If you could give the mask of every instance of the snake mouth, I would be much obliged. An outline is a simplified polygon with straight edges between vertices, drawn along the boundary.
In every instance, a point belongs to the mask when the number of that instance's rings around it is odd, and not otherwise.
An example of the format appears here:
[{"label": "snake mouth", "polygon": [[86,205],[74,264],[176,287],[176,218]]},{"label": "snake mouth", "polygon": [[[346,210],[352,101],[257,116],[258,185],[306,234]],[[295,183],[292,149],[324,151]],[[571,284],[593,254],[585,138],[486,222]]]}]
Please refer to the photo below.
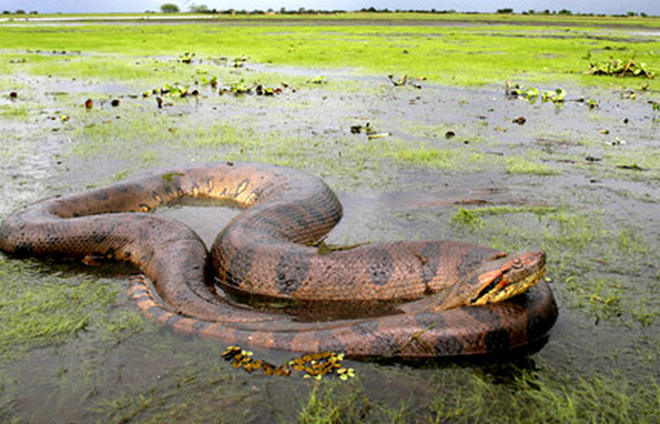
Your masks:
[{"label": "snake mouth", "polygon": [[513,297],[526,291],[538,283],[544,276],[546,272],[546,267],[544,263],[534,270],[533,270],[523,277],[518,279],[512,283],[504,285],[502,284],[503,278],[501,276],[495,279],[483,289],[479,293],[469,304],[472,305],[484,305],[499,302]]}]

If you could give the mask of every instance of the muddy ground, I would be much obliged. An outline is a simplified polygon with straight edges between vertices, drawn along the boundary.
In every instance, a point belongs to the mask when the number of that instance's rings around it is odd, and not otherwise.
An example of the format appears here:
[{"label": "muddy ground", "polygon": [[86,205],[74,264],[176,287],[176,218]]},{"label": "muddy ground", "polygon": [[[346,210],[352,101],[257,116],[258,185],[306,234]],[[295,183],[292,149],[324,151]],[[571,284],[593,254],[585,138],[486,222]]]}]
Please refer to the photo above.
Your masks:
[{"label": "muddy ground", "polygon": [[[321,390],[332,392],[336,407],[361,411],[364,420],[428,421],[430,417],[442,417],[437,399],[449,398],[476,376],[501,391],[517,391],[513,378],[530,371],[550,380],[608,378],[631,387],[649,377],[659,381],[658,348],[660,208],[659,117],[648,102],[658,100],[658,93],[564,84],[566,100],[557,104],[508,96],[503,85],[471,89],[440,87],[426,81],[396,88],[385,75],[355,76],[350,70],[284,69],[249,63],[243,72],[251,82],[255,75],[274,81],[292,81],[277,96],[225,95],[201,85],[197,97],[169,98],[160,109],[154,96],[141,96],[154,86],[139,83],[15,75],[10,78],[16,89],[2,92],[0,190],[0,218],[22,205],[50,195],[105,184],[145,169],[172,167],[211,160],[248,160],[281,163],[320,175],[336,190],[345,208],[345,217],[328,241],[338,243],[408,239],[463,239],[510,250],[540,248],[549,252],[548,276],[561,313],[545,347],[528,356],[471,362],[410,364],[346,361],[358,375],[348,383],[250,375],[233,368],[219,357],[225,346],[174,334],[142,320],[115,331],[98,323],[120,313],[138,314],[124,293],[122,281],[131,270],[86,268],[80,265],[6,259],[2,278],[37,287],[59,283],[65,289],[89,280],[110,290],[112,302],[91,305],[83,312],[91,317],[88,326],[57,341],[16,351],[7,346],[0,367],[0,417],[6,422],[292,422]],[[235,212],[216,212],[214,208],[182,207],[158,212],[190,223],[208,243]],[[350,131],[351,127],[368,125],[384,137],[372,139]],[[254,352],[274,362],[290,358],[287,352]],[[306,79],[322,73],[327,84],[316,84]],[[87,98],[95,99],[91,111],[82,106]],[[21,296],[21,288],[8,296]],[[589,108],[589,98],[599,105]]]}]

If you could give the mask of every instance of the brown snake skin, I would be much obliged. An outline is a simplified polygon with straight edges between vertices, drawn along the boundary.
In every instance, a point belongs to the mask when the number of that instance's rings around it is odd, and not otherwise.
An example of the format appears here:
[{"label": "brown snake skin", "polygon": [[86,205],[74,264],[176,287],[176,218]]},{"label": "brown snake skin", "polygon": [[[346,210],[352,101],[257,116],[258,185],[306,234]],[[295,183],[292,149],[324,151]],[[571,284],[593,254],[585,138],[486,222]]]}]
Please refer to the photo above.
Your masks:
[{"label": "brown snake skin", "polygon": [[[382,300],[409,301],[437,291],[455,306],[467,305],[477,297],[454,294],[456,282],[482,283],[484,276],[495,277],[489,288],[524,271],[528,276],[530,267],[546,269],[543,252],[526,252],[510,256],[493,249],[454,241],[393,242],[322,251],[316,246],[339,221],[343,212],[337,197],[320,179],[302,172],[272,165],[249,163],[214,163],[166,172],[152,172],[102,188],[45,199],[25,207],[6,218],[0,227],[0,250],[18,256],[73,258],[91,262],[104,258],[131,262],[149,277],[131,280],[129,293],[144,314],[181,332],[219,339],[227,343],[304,352],[335,351],[354,357],[433,357],[495,353],[523,346],[544,337],[557,319],[557,307],[548,285],[542,280],[527,291],[508,300],[483,306],[466,306],[445,310],[428,306],[432,296],[400,308],[409,312],[380,317],[356,318],[319,322],[302,322],[289,315],[251,308],[236,303],[225,291],[297,301],[322,301],[373,302]],[[183,223],[144,212],[185,197],[218,199],[245,209],[217,237],[209,255],[198,235]],[[209,261],[214,266],[217,285],[207,275]]]}]

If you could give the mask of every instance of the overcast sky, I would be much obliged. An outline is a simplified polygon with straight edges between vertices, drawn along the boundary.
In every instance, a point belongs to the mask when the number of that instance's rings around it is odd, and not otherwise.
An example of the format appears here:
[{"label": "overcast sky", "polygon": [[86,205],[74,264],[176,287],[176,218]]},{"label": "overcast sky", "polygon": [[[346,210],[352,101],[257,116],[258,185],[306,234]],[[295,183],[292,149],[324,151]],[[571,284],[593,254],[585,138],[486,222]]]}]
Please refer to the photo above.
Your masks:
[{"label": "overcast sky", "polygon": [[450,0],[444,1],[436,0],[301,0],[132,0],[0,0],[0,10],[14,11],[18,9],[43,13],[69,13],[80,12],[87,13],[159,11],[162,3],[173,3],[178,5],[182,11],[188,11],[191,5],[205,5],[212,9],[266,10],[270,8],[277,10],[283,7],[289,10],[296,10],[302,7],[308,9],[327,9],[356,10],[369,7],[394,9],[426,9],[487,12],[493,12],[501,8],[513,8],[517,13],[532,9],[538,11],[567,9],[573,12],[615,14],[623,14],[629,11],[644,12],[650,15],[660,15],[660,0],[474,0],[468,1]]}]

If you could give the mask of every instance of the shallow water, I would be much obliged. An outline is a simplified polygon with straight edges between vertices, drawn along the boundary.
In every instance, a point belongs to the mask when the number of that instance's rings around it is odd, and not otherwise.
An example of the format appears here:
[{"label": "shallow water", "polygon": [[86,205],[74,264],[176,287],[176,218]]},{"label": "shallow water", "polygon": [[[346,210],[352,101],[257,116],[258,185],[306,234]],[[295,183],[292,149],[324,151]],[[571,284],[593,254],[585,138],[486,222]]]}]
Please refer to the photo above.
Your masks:
[{"label": "shallow water", "polygon": [[[545,248],[549,254],[549,276],[561,313],[546,345],[526,359],[499,357],[496,362],[539,371],[544,377],[554,371],[583,376],[615,373],[635,382],[642,375],[658,376],[658,271],[660,168],[657,140],[658,122],[646,101],[658,98],[656,93],[640,92],[634,100],[615,90],[578,86],[564,87],[569,93],[563,105],[506,98],[503,87],[468,89],[440,87],[423,81],[421,89],[392,86],[386,77],[361,77],[346,70],[325,73],[329,86],[301,85],[274,98],[220,96],[204,93],[198,100],[172,100],[172,105],[158,110],[153,99],[134,98],[133,84],[55,81],[33,77],[46,94],[33,87],[21,90],[20,101],[32,108],[26,119],[0,116],[5,132],[0,169],[0,216],[4,217],[20,205],[60,192],[84,189],[152,168],[163,168],[226,158],[284,163],[321,175],[338,193],[346,215],[327,241],[338,244],[407,239],[462,239],[503,248]],[[314,384],[299,378],[277,378],[247,374],[232,368],[220,358],[224,345],[178,335],[146,323],[135,334],[111,335],[95,324],[54,346],[30,349],[25,355],[1,362],[0,418],[28,422],[169,422],[191,422],[218,419],[233,422],[292,422],[306,403]],[[430,399],[449,394],[473,375],[498,373],[488,361],[431,364],[347,362],[359,376],[345,385],[329,386],[380,406],[406,404],[412,420],[423,420]],[[87,277],[117,290],[116,301],[91,315],[111,316],[118,311],[135,311],[123,292],[122,281],[132,270],[30,262],[29,268],[10,271],[3,278],[22,279],[28,270],[36,286],[57,278],[73,286]],[[190,224],[209,245],[220,228],[238,212],[186,205],[157,212]],[[458,156],[453,163],[402,161],[386,154],[405,146],[425,151],[440,148]],[[485,216],[483,226],[471,228],[451,220],[460,209],[491,207],[524,208],[519,213]],[[89,92],[123,99],[119,107],[100,106],[87,114],[81,106]],[[349,133],[349,126],[368,123],[391,136],[375,140]],[[507,166],[521,162],[550,166],[553,174],[507,172]],[[285,80],[314,71],[254,66]],[[224,122],[234,131],[200,135],[194,129]],[[258,352],[254,355],[278,362],[292,356],[286,352]],[[577,280],[585,285],[602,280],[602,285],[583,292],[570,282]],[[72,153],[75,148],[96,142],[103,143],[83,154]],[[548,216],[528,210],[541,207],[561,209]],[[582,100],[596,97],[601,105],[592,111]],[[92,133],[85,128],[118,128],[120,132]],[[603,302],[611,292],[621,297],[611,307]],[[213,136],[228,142],[217,146],[204,143]],[[650,314],[649,321],[640,319],[635,312]],[[164,125],[154,134],[146,127]],[[511,122],[524,115],[524,125]]]}]

